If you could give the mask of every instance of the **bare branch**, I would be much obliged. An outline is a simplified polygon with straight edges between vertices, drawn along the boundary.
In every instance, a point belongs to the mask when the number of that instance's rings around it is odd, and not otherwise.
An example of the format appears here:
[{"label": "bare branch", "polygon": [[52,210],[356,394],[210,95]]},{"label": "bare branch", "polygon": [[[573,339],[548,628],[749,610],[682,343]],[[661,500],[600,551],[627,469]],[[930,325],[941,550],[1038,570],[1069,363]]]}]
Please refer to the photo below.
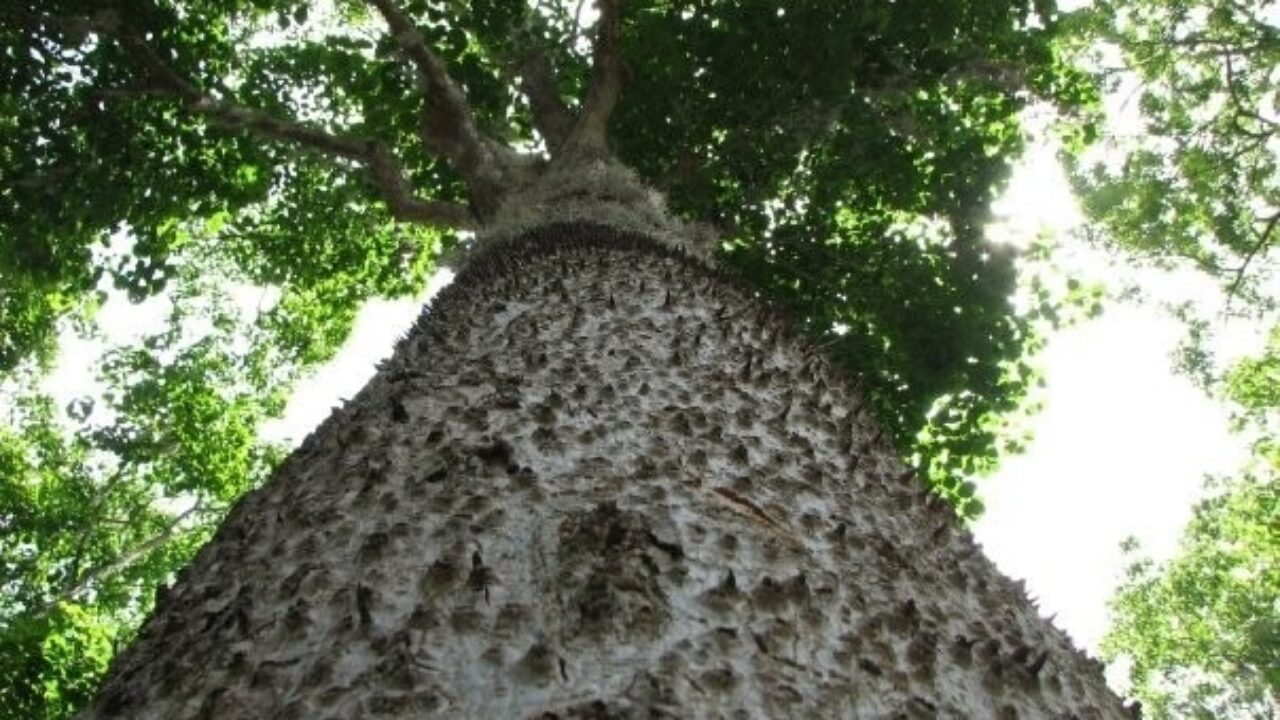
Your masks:
[{"label": "bare branch", "polygon": [[132,548],[108,564],[96,567],[77,579],[58,596],[48,601],[41,609],[41,614],[48,612],[59,602],[72,601],[85,592],[95,583],[105,580],[127,569],[173,538],[186,520],[204,510],[202,502],[198,499],[191,507],[171,519],[162,530]]},{"label": "bare branch", "polygon": [[529,102],[535,128],[545,139],[548,149],[554,152],[569,136],[575,123],[573,115],[560,96],[557,87],[553,68],[545,52],[539,49],[528,53],[521,64],[519,71],[522,92]]},{"label": "bare branch", "polygon": [[492,178],[497,174],[491,145],[497,145],[487,139],[478,128],[464,93],[449,75],[445,65],[428,46],[410,17],[391,0],[368,0],[383,17],[398,48],[414,67],[424,94],[423,139],[427,146],[448,160],[464,177],[477,193],[492,193],[497,191]]},{"label": "bare branch", "polygon": [[[414,195],[402,167],[384,143],[360,137],[336,134],[310,125],[278,118],[262,111],[219,100],[208,95],[173,69],[147,42],[124,26],[114,14],[101,14],[90,21],[91,30],[115,37],[121,45],[147,72],[155,87],[139,90],[118,91],[113,94],[163,94],[181,99],[187,110],[225,128],[248,131],[261,137],[290,144],[328,156],[346,159],[364,165],[395,218],[402,221],[436,225],[458,229],[472,229],[477,224],[469,208],[457,203],[419,199]],[[102,91],[108,97],[113,91]]]},{"label": "bare branch", "polygon": [[599,155],[607,154],[607,124],[620,96],[624,70],[620,52],[621,12],[622,0],[597,0],[600,13],[596,26],[591,84],[577,123],[569,139],[569,144],[580,150]]}]

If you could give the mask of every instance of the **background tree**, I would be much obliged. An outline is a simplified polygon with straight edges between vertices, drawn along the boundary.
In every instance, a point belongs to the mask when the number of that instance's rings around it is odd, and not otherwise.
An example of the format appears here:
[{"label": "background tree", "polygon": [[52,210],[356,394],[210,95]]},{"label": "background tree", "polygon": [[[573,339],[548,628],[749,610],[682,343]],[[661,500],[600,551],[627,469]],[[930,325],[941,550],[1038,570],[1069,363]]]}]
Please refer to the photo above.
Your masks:
[{"label": "background tree", "polygon": [[[121,420],[56,441],[85,457],[104,454],[81,472],[37,451],[29,432],[55,433],[47,402],[33,400],[15,419],[13,497],[46,493],[54,476],[86,499],[12,549],[43,560],[14,576],[28,599],[12,604],[6,626],[43,647],[62,637],[41,609],[65,605],[66,569],[88,581],[74,606],[101,603],[110,618],[137,617],[155,582],[189,550],[178,550],[136,575],[111,570],[111,557],[164,535],[183,512],[100,514],[117,468],[139,468],[133,498],[180,497],[200,510],[181,519],[197,538],[231,497],[220,479],[266,464],[271,453],[246,441],[248,428],[280,408],[277,392],[300,368],[332,356],[365,298],[411,293],[463,230],[483,222],[494,210],[475,156],[493,148],[455,140],[476,129],[515,146],[552,147],[566,136],[566,98],[587,95],[590,60],[580,19],[559,4],[414,2],[405,8],[433,55],[410,64],[364,3],[99,1],[9,4],[3,11],[0,142],[5,295],[0,302],[0,365],[49,364],[60,319],[88,319],[112,286],[137,301],[167,291],[195,297],[194,278],[279,287],[280,299],[253,322],[254,354],[225,334],[198,344],[182,331],[141,351],[121,350],[106,380],[118,387]],[[1003,417],[1019,408],[1035,378],[1026,356],[1037,344],[1031,320],[1011,313],[1012,257],[980,242],[985,209],[1022,142],[1015,113],[1036,97],[1076,107],[1092,101],[1090,85],[1054,54],[1056,27],[1051,6],[991,1],[941,9],[930,3],[838,7],[816,2],[771,9],[757,3],[631,4],[619,35],[627,95],[610,128],[615,152],[666,192],[681,215],[715,228],[723,261],[787,308],[859,379],[894,443],[917,460],[936,490],[970,518],[982,509],[967,476],[993,466]],[[193,444],[186,459],[163,457],[164,434],[199,427],[220,404],[235,408],[234,443]],[[82,561],[54,528],[102,528],[102,547]],[[452,114],[450,122],[424,127],[417,85]],[[137,582],[125,595],[97,591],[105,575]],[[54,675],[32,697],[61,698]],[[470,115],[458,114],[451,92],[466,90]],[[53,511],[25,506],[20,515],[44,523]],[[131,523],[118,533],[99,516]],[[447,65],[457,87],[437,72]]]},{"label": "background tree", "polygon": [[1274,519],[1280,515],[1280,450],[1276,444],[1280,405],[1280,335],[1274,333],[1264,355],[1239,362],[1225,377],[1226,394],[1238,407],[1236,421],[1240,430],[1255,437],[1251,465],[1235,477],[1211,480],[1206,487],[1208,497],[1196,506],[1176,557],[1161,565],[1138,555],[1111,604],[1114,620],[1102,647],[1105,657],[1129,661],[1134,691],[1157,718],[1270,718],[1280,709],[1280,626],[1277,622],[1277,603],[1280,598],[1280,536]]},{"label": "background tree", "polygon": [[1087,214],[1107,231],[1104,239],[1140,256],[1165,264],[1187,263],[1220,279],[1226,292],[1267,310],[1275,300],[1270,283],[1274,280],[1271,253],[1280,221],[1276,158],[1280,119],[1271,82],[1280,60],[1280,31],[1268,15],[1267,3],[1208,0],[1169,3],[1163,0],[1102,0],[1071,20],[1088,32],[1081,34],[1101,71],[1136,104],[1142,130],[1134,135],[1108,137],[1103,144],[1110,152],[1077,166],[1076,179]]},{"label": "background tree", "polygon": [[[1274,82],[1280,60],[1280,44],[1274,4],[1234,1],[1103,0],[1071,19],[1082,28],[1077,49],[1094,54],[1091,63],[1136,105],[1141,132],[1104,139],[1107,154],[1092,152],[1077,159],[1074,178],[1096,238],[1164,267],[1192,267],[1214,278],[1224,290],[1227,312],[1275,322],[1275,242],[1280,222],[1280,179],[1276,164],[1280,125]],[[1255,438],[1252,461],[1237,477],[1211,480],[1184,534],[1178,556],[1161,565],[1137,557],[1112,603],[1114,623],[1103,646],[1108,658],[1128,658],[1134,691],[1157,717],[1273,717],[1278,710],[1280,641],[1275,622],[1280,587],[1274,570],[1280,547],[1273,520],[1277,513],[1276,337],[1262,354],[1223,371],[1213,352],[1214,324],[1205,317],[1204,302],[1178,308],[1190,331],[1182,368],[1212,392],[1237,405],[1237,430]]]},{"label": "background tree", "polygon": [[212,286],[208,277],[184,284],[183,288],[202,287],[200,297],[175,297],[175,309],[164,329],[136,346],[115,348],[104,359],[102,397],[76,399],[64,411],[45,395],[30,392],[9,398],[9,420],[0,438],[0,512],[5,529],[0,548],[0,714],[6,717],[60,717],[70,715],[89,699],[115,651],[125,642],[150,607],[154,590],[189,560],[236,498],[265,479],[285,453],[258,440],[257,431],[264,418],[278,414],[283,403],[279,382],[288,380],[272,362],[273,344],[254,344],[235,307]]}]

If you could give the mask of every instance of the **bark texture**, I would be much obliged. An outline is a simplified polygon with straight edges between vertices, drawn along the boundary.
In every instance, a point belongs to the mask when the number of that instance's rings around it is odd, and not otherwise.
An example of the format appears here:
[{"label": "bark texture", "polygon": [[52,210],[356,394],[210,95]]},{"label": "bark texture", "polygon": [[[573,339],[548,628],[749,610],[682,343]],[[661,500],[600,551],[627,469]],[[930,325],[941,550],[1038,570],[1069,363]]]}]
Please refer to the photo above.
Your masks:
[{"label": "bark texture", "polygon": [[861,408],[860,395],[750,294],[676,247],[615,228],[574,223],[548,225],[488,243],[434,303],[370,385],[323,424],[263,488],[247,495],[157,608],[133,646],[120,655],[89,717],[593,717],[1120,718],[1129,714],[1103,683],[1100,664],[1083,657],[985,557],[948,509],[901,466]]}]

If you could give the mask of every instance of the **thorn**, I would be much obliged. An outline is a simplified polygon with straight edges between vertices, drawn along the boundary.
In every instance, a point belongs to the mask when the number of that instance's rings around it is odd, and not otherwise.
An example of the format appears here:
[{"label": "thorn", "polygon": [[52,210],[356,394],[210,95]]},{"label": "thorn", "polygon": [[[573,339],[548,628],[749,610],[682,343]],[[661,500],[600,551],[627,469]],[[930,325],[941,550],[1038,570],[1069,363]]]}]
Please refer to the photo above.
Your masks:
[{"label": "thorn", "polygon": [[1043,650],[1038,654],[1026,668],[1027,672],[1033,677],[1037,676],[1047,661],[1049,654],[1048,650]]},{"label": "thorn", "polygon": [[392,407],[391,416],[393,421],[397,423],[404,423],[409,421],[410,417],[405,406],[402,401],[398,399],[394,399],[392,402]]}]

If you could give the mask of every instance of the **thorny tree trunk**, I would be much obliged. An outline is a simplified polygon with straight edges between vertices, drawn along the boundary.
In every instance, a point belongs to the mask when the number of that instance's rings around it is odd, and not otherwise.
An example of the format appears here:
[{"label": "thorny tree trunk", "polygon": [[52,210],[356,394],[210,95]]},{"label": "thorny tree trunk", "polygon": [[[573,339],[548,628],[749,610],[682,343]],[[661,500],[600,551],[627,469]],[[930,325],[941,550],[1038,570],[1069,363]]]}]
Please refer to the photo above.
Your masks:
[{"label": "thorny tree trunk", "polygon": [[505,232],[495,232],[358,397],[323,423],[265,487],[244,497],[117,662],[89,717],[339,718],[436,714],[459,717],[788,716],[1007,718],[1117,718],[1129,714],[1104,685],[1099,664],[1082,656],[987,559],[948,509],[898,463],[851,388],[774,313],[672,242],[671,233],[644,220],[643,191],[583,183],[513,200]]}]

